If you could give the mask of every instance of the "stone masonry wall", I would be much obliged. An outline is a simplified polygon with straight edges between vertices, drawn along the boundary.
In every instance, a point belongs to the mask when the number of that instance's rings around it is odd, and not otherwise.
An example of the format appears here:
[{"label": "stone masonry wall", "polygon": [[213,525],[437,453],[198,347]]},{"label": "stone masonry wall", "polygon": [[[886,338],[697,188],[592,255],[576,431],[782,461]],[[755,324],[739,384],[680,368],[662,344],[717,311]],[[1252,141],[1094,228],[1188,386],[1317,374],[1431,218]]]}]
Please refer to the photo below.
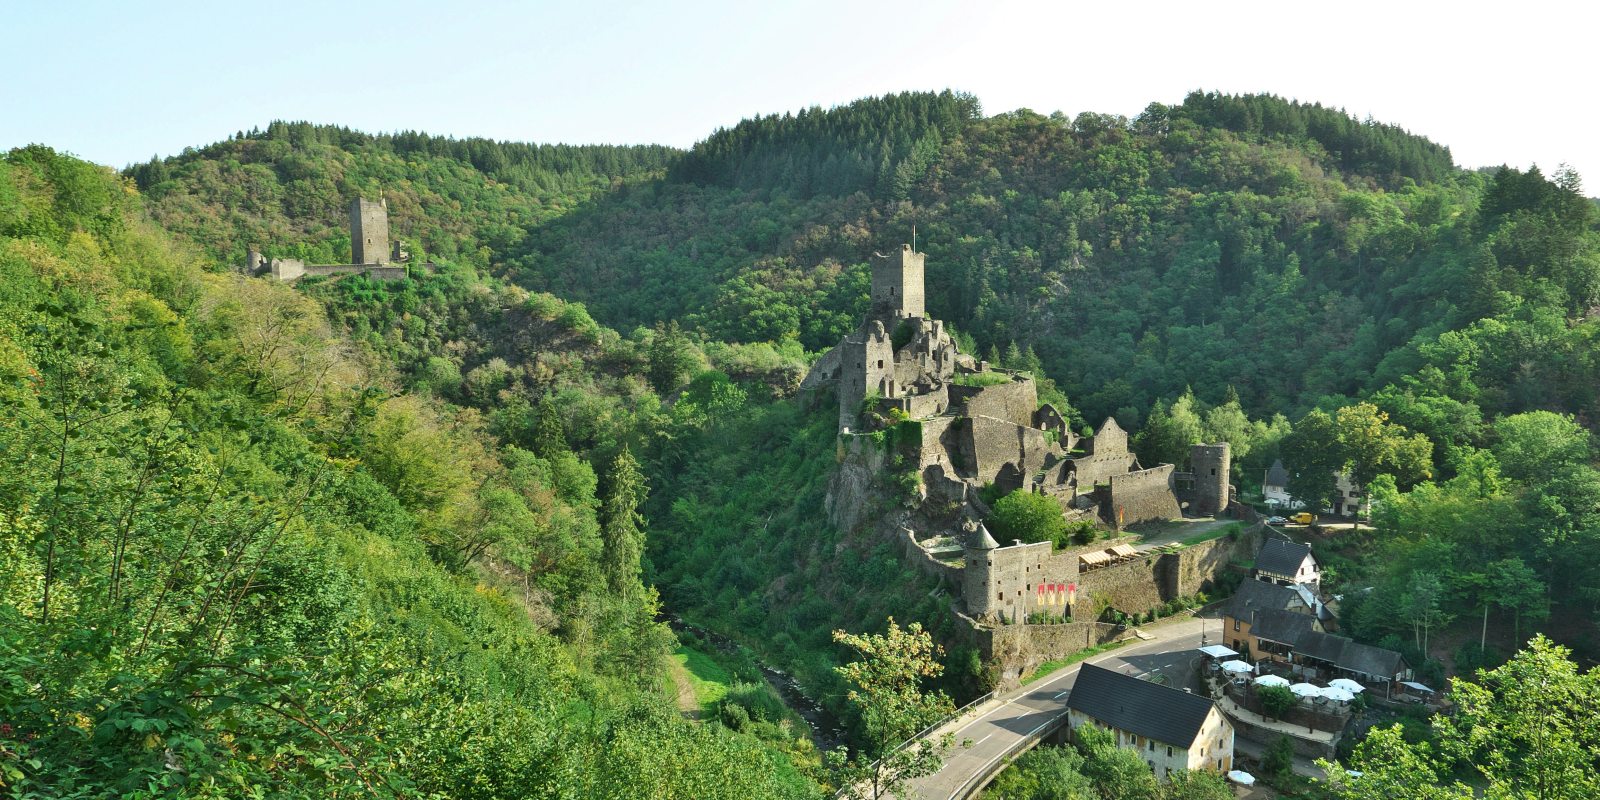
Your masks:
[{"label": "stone masonry wall", "polygon": [[1104,597],[1115,610],[1130,614],[1147,612],[1168,601],[1193,595],[1204,590],[1228,569],[1231,561],[1251,559],[1262,543],[1262,530],[1258,525],[1233,537],[1224,536],[1183,548],[1173,553],[1158,554],[1148,551],[1127,562],[1085,572],[1079,575],[1077,601],[1073,607],[1073,617],[1087,619],[1094,617],[1096,597]]},{"label": "stone masonry wall", "polygon": [[975,416],[967,419],[961,428],[960,447],[964,466],[970,465],[974,477],[980,484],[998,482],[1003,467],[1010,463],[1018,472],[1018,477],[1029,475],[1042,468],[1048,447],[1042,431],[991,417]]},{"label": "stone masonry wall", "polygon": [[1037,391],[1032,379],[1015,379],[1007,383],[980,387],[954,385],[950,387],[951,405],[964,405],[967,415],[992,417],[1023,426],[1032,426],[1037,405]]},{"label": "stone masonry wall", "polygon": [[1084,649],[1111,641],[1118,635],[1116,626],[1102,623],[1082,622],[1041,625],[982,625],[963,615],[957,614],[959,637],[962,643],[976,648],[983,660],[995,662],[1000,668],[1000,688],[1016,687],[1024,676],[1030,674],[1046,661],[1065,657]]},{"label": "stone masonry wall", "polygon": [[1114,609],[1126,613],[1142,613],[1158,606],[1170,599],[1164,595],[1159,574],[1159,562],[1162,557],[1153,553],[1146,553],[1126,562],[1085,572],[1079,576],[1076,602],[1073,606],[1073,618],[1088,620],[1094,619],[1097,601],[1103,599]]},{"label": "stone masonry wall", "polygon": [[887,398],[882,402],[886,407],[897,408],[904,412],[913,419],[922,419],[934,417],[942,413],[949,405],[946,387],[941,386],[937,389],[921,394]]},{"label": "stone masonry wall", "polygon": [[1235,537],[1224,536],[1181,549],[1163,567],[1163,591],[1170,597],[1182,597],[1194,595],[1228,568],[1230,561],[1251,561],[1262,544],[1265,527],[1257,525],[1248,528]]},{"label": "stone masonry wall", "polygon": [[1174,494],[1172,477],[1173,467],[1165,464],[1150,469],[1110,476],[1109,503],[1104,507],[1111,524],[1121,527],[1145,521],[1174,519],[1182,516]]},{"label": "stone masonry wall", "polygon": [[1133,454],[1123,452],[1098,452],[1071,460],[1079,492],[1088,493],[1094,485],[1107,483],[1114,476],[1127,474],[1133,463]]}]

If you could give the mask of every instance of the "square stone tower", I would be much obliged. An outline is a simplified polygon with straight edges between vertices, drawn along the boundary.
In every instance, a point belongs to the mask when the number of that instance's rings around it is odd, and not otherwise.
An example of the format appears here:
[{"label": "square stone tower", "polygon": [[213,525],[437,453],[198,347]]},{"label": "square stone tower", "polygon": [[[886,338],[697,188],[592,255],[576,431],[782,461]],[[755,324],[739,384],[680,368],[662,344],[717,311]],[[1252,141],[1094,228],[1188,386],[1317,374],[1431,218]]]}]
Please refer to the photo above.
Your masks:
[{"label": "square stone tower", "polygon": [[873,259],[871,270],[871,314],[880,318],[925,317],[924,294],[924,264],[925,254],[913,251],[909,244],[904,244],[900,250],[885,257]]},{"label": "square stone tower", "polygon": [[350,205],[350,232],[354,264],[387,264],[390,260],[390,252],[386,200],[381,200],[375,203],[359,197]]}]

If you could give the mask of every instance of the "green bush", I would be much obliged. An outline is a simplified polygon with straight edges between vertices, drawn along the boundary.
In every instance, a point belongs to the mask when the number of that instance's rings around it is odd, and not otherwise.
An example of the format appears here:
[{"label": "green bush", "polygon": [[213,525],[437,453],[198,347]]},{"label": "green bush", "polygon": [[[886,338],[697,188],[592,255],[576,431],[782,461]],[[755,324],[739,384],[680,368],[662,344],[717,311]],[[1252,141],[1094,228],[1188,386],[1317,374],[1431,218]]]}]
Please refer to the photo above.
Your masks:
[{"label": "green bush", "polygon": [[1275,719],[1279,719],[1297,704],[1297,699],[1287,686],[1257,686],[1255,689],[1257,697],[1260,701],[1266,715]]},{"label": "green bush", "polygon": [[1014,539],[1019,539],[1025,542],[1052,542],[1057,549],[1069,546],[1067,525],[1057,502],[1049,497],[1026,491],[1016,491],[1003,497],[993,504],[989,520],[989,529],[1001,543]]},{"label": "green bush", "polygon": [[[1268,746],[1263,756],[1261,764],[1262,770],[1268,777],[1275,779],[1282,779],[1292,774],[1294,752],[1292,743],[1287,736],[1280,736]],[[1284,687],[1268,687],[1281,689]]]}]

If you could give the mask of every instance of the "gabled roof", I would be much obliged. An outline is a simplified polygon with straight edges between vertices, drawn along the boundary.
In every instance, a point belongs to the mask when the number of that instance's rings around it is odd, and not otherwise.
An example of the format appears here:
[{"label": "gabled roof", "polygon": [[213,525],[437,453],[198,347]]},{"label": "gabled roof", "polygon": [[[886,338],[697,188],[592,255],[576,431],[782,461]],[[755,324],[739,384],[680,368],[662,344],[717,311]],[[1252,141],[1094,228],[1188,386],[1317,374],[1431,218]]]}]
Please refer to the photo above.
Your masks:
[{"label": "gabled roof", "polygon": [[1405,661],[1401,653],[1370,645],[1351,641],[1346,646],[1340,660],[1334,663],[1343,669],[1372,676],[1391,677],[1399,674],[1405,667]]},{"label": "gabled roof", "polygon": [[1256,557],[1255,567],[1259,571],[1264,571],[1272,574],[1294,576],[1305,558],[1312,555],[1310,547],[1303,544],[1277,539],[1266,539]]},{"label": "gabled roof", "polygon": [[1302,635],[1292,648],[1299,655],[1330,663],[1339,668],[1369,676],[1391,678],[1404,669],[1404,658],[1397,652],[1356,642],[1346,637],[1313,631]]},{"label": "gabled roof", "polygon": [[1199,734],[1213,706],[1211,699],[1129,676],[1091,664],[1085,664],[1080,670],[1068,701],[1069,708],[1079,711],[1111,727],[1171,745],[1189,747]]},{"label": "gabled roof", "polygon": [[1303,603],[1301,596],[1291,587],[1278,585],[1258,580],[1243,580],[1223,609],[1223,615],[1236,619],[1251,621],[1255,612],[1263,609],[1278,610],[1292,610]]},{"label": "gabled roof", "polygon": [[1346,637],[1313,631],[1303,635],[1298,642],[1294,643],[1294,652],[1304,656],[1335,664],[1339,663],[1347,645],[1353,642]]},{"label": "gabled roof", "polygon": [[1264,485],[1283,487],[1287,487],[1290,478],[1290,474],[1283,463],[1281,460],[1275,460],[1267,472],[1264,479]]},{"label": "gabled roof", "polygon": [[1325,622],[1332,619],[1332,615],[1325,606],[1307,584],[1296,583],[1286,587],[1295,591],[1307,608],[1311,610],[1318,619]]},{"label": "gabled roof", "polygon": [[1317,620],[1311,615],[1290,611],[1268,610],[1257,611],[1251,623],[1250,635],[1293,646],[1297,644],[1303,636],[1314,631]]}]

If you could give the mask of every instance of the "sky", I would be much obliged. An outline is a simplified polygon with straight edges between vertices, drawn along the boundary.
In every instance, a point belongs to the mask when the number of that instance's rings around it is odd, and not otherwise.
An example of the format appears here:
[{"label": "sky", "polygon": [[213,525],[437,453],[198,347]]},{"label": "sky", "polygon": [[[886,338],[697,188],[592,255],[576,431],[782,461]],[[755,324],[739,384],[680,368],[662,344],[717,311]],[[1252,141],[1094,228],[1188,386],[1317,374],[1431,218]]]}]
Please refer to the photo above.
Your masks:
[{"label": "sky", "polygon": [[1537,164],[1548,174],[1564,161],[1586,176],[1585,194],[1600,196],[1600,105],[1592,102],[1595,60],[1584,52],[1600,23],[1600,9],[1588,3],[1356,2],[966,2],[751,2],[338,2],[129,2],[0,2],[0,150],[36,142],[116,167],[210,143],[278,119],[337,124],[369,132],[410,131],[533,142],[658,143],[684,147],[749,116],[831,106],[893,91],[954,89],[977,95],[987,115],[1016,109],[1136,115],[1151,102],[1177,104],[1189,91],[1262,92],[1343,108],[1354,115],[1399,125],[1448,146],[1462,167]]}]

